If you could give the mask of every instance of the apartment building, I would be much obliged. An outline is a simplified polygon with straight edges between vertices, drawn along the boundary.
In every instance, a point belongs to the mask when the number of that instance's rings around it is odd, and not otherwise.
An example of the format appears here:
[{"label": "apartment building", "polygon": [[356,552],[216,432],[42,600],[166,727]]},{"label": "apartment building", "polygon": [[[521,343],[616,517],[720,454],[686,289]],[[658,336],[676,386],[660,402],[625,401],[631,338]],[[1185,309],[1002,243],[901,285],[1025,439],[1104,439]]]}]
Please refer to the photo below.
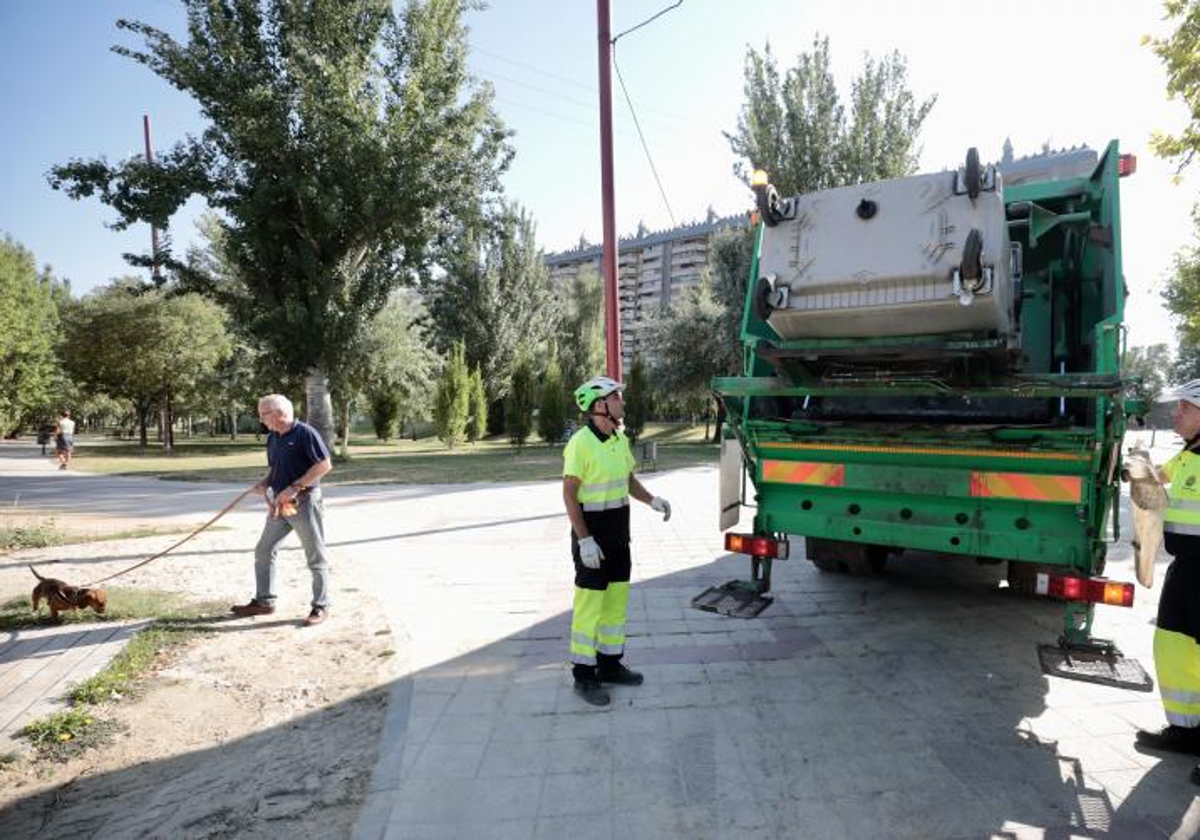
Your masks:
[{"label": "apartment building", "polygon": [[[627,369],[633,357],[644,351],[643,329],[646,316],[671,302],[687,288],[696,284],[707,261],[709,244],[713,235],[721,230],[747,226],[747,215],[719,217],[710,209],[705,221],[656,232],[640,230],[636,236],[619,239],[617,277],[622,343],[622,363]],[[599,277],[602,247],[582,241],[578,248],[544,256],[544,260],[550,271],[552,281],[560,285],[567,284],[582,271],[591,270]]]}]

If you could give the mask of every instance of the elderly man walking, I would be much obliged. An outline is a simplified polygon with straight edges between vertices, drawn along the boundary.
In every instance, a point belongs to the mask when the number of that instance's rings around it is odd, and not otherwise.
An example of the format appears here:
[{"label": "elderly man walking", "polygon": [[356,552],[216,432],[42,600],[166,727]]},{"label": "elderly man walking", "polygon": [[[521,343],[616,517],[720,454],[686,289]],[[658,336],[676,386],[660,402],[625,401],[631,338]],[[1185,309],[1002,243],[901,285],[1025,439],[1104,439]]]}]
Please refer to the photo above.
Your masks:
[{"label": "elderly man walking", "polygon": [[241,617],[272,614],[275,610],[275,563],[278,547],[291,531],[295,531],[304,549],[308,566],[312,574],[312,595],[311,610],[304,623],[309,626],[321,623],[327,616],[329,604],[329,561],[324,539],[323,510],[319,481],[332,469],[329,451],[321,435],[311,426],[295,419],[292,402],[282,395],[272,394],[260,398],[258,405],[259,418],[269,431],[267,440],[268,472],[255,488],[268,502],[268,516],[255,551],[256,595],[248,604],[231,607],[232,613]]}]

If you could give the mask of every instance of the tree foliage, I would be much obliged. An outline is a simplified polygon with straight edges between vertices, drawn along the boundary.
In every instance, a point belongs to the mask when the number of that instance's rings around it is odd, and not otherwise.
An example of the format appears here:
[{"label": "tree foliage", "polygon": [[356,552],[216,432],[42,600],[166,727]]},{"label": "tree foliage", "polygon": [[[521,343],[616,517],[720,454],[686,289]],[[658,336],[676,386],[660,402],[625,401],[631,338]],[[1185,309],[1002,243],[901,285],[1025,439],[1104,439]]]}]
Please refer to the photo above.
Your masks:
[{"label": "tree foliage", "polygon": [[444,350],[457,340],[466,343],[468,365],[480,370],[488,399],[495,402],[505,397],[520,346],[542,352],[555,329],[557,320],[547,269],[536,241],[536,229],[531,217],[518,206],[504,204],[494,218],[472,220],[459,229],[447,259],[445,276],[423,284],[434,325],[435,343]]},{"label": "tree foliage", "polygon": [[566,299],[559,331],[558,357],[563,376],[566,391],[571,391],[589,379],[604,372],[606,359],[602,280],[593,270],[582,270],[571,280],[566,293]]},{"label": "tree foliage", "polygon": [[551,356],[541,380],[538,396],[537,432],[544,442],[554,444],[560,442],[565,434],[567,418],[567,407],[564,383],[561,368],[557,360]]},{"label": "tree foliage", "polygon": [[488,424],[488,401],[483,381],[481,368],[477,367],[473,371],[470,378],[470,420],[468,428],[468,438],[473,443],[486,437]]},{"label": "tree foliage", "polygon": [[1164,343],[1140,347],[1133,347],[1128,349],[1123,360],[1121,373],[1123,378],[1140,378],[1140,384],[1137,389],[1137,395],[1148,402],[1153,402],[1166,388],[1172,364],[1172,356],[1170,347]]},{"label": "tree foliage", "polygon": [[[72,377],[89,388],[132,402],[139,422],[142,445],[146,444],[146,427],[149,409],[158,402],[186,401],[206,387],[233,347],[226,329],[226,315],[217,305],[195,294],[172,294],[170,289],[144,291],[137,280],[126,277],[96,291],[81,300],[66,319],[62,352],[64,363]],[[166,430],[168,436],[172,419],[168,413]]]},{"label": "tree foliage", "polygon": [[624,395],[625,410],[624,415],[624,428],[630,440],[634,442],[641,436],[651,412],[653,403],[650,379],[646,364],[641,356],[634,356],[625,382],[627,386]]},{"label": "tree foliage", "polygon": [[1200,3],[1196,0],[1165,0],[1166,19],[1177,24],[1176,29],[1166,38],[1149,40],[1149,44],[1165,66],[1167,74],[1167,91],[1170,96],[1182,100],[1188,111],[1190,120],[1180,134],[1174,135],[1158,131],[1152,135],[1151,146],[1159,156],[1174,161],[1180,171],[1191,163],[1200,147]]},{"label": "tree foliage", "polygon": [[513,369],[511,381],[506,400],[505,413],[506,431],[511,442],[519,448],[523,446],[533,430],[533,411],[535,407],[537,389],[535,379],[536,375],[532,362],[527,353],[521,353]]},{"label": "tree foliage", "polygon": [[464,346],[461,342],[454,345],[442,371],[441,377],[437,384],[433,414],[434,424],[437,435],[450,450],[460,445],[466,440],[470,411],[470,374],[466,363]]},{"label": "tree foliage", "polygon": [[505,131],[490,107],[490,89],[473,85],[466,65],[467,41],[462,16],[467,0],[412,0],[397,12],[388,0],[310,2],[185,0],[188,36],[182,41],[145,22],[120,20],[117,27],[142,38],[143,48],[113,48],[194,98],[208,122],[205,130],[162,153],[153,165],[136,158],[113,164],[103,159],[75,160],[51,169],[50,183],[75,198],[95,195],[118,212],[117,228],[145,221],[165,230],[172,215],[190,196],[199,195],[222,214],[223,258],[236,270],[236,286],[167,259],[192,285],[218,297],[245,329],[293,375],[309,376],[308,414],[330,438],[323,386],[325,374],[338,378],[362,325],[386,304],[393,289],[428,272],[433,248],[457,216],[471,212],[499,189],[498,179],[510,157]]},{"label": "tree foliage", "polygon": [[733,167],[736,175],[748,184],[753,169],[765,169],[781,195],[792,195],[838,186],[901,176],[913,172],[919,155],[918,134],[937,97],[918,101],[907,85],[907,62],[897,51],[877,60],[868,55],[851,85],[849,113],[838,92],[832,72],[828,38],[816,38],[811,51],[799,54],[795,66],[781,73],[768,44],[761,53],[749,47],[744,67],[744,100],[735,132],[724,134],[738,160]]},{"label": "tree foliage", "polygon": [[54,297],[55,282],[48,269],[39,276],[32,254],[7,236],[0,244],[0,433],[7,433],[33,418],[35,412],[48,410],[58,371],[54,352],[60,323]]}]

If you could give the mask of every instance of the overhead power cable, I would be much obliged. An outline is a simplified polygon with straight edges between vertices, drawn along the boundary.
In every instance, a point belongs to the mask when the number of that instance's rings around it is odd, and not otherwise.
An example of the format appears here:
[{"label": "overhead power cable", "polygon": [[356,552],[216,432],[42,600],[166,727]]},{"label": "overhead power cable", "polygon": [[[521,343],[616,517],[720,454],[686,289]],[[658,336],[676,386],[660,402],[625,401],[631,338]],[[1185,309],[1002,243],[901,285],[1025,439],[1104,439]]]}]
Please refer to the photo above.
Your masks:
[{"label": "overhead power cable", "polygon": [[635,109],[619,67],[617,56],[616,43],[620,38],[645,26],[674,9],[682,5],[683,0],[678,0],[673,4],[661,10],[649,18],[613,37],[610,43],[612,51],[613,66],[632,117],[645,154],[655,181],[667,211],[673,227],[677,225],[674,215],[644,135]]},{"label": "overhead power cable", "polygon": [[[594,95],[599,91],[596,85],[582,82],[564,75],[560,72],[556,72],[505,56],[482,48],[472,47],[471,52],[535,73],[553,80],[559,83],[566,84],[585,90]],[[639,107],[645,112],[650,112],[680,122],[690,122],[690,119],[640,102]]]}]

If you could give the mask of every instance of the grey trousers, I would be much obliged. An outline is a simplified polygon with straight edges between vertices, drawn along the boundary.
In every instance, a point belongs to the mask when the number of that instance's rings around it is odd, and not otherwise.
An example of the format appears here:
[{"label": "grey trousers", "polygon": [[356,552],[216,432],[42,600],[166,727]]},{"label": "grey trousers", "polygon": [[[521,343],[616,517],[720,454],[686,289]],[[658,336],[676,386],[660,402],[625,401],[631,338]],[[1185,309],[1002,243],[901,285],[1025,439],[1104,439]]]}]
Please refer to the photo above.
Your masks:
[{"label": "grey trousers", "polygon": [[320,490],[315,488],[299,497],[297,513],[293,516],[267,519],[255,550],[256,601],[271,605],[275,600],[275,561],[280,544],[294,529],[301,542],[312,577],[312,606],[327,608],[329,604],[328,598],[330,573],[328,555],[324,541],[323,518],[323,505]]}]

